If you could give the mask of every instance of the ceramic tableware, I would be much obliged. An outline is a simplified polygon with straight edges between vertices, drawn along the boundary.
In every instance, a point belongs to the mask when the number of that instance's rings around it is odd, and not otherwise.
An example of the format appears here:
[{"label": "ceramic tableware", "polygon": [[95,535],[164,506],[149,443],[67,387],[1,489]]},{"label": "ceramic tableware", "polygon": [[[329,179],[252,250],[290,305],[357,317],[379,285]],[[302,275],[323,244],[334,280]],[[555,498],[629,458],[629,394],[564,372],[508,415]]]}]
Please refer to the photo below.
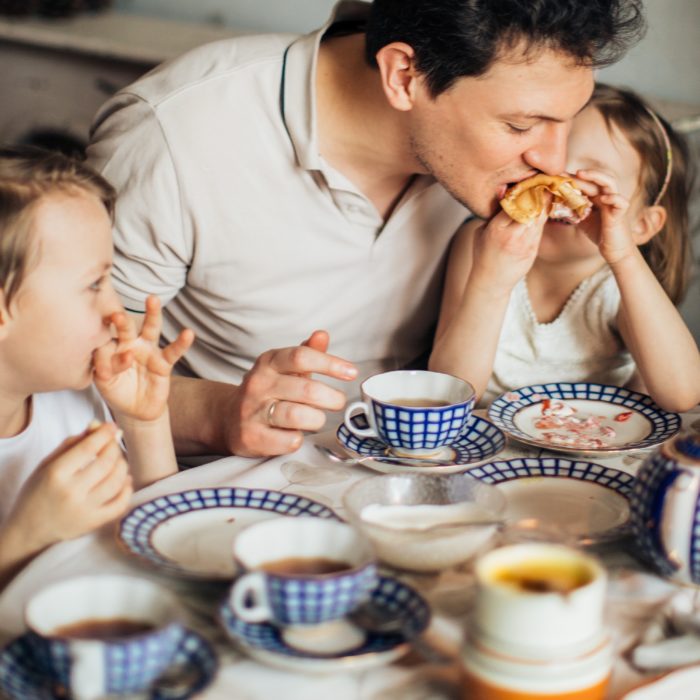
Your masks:
[{"label": "ceramic tableware", "polygon": [[[444,446],[456,442],[464,433],[475,399],[474,388],[467,382],[451,375],[423,370],[398,370],[374,375],[363,382],[361,386],[362,400],[351,403],[345,411],[345,425],[350,432],[361,438],[375,438],[389,446],[394,454],[411,456],[432,455]],[[357,427],[350,418],[358,412],[366,417],[369,424],[366,428]]]},{"label": "ceramic tableware", "polygon": [[589,383],[552,383],[525,387],[505,393],[492,402],[488,413],[489,419],[511,437],[527,444],[550,450],[580,454],[613,454],[657,446],[677,433],[681,427],[679,414],[664,411],[647,395],[621,387]]},{"label": "ceramic tableware", "polygon": [[201,488],[165,495],[134,507],[120,522],[117,532],[118,543],[131,555],[135,555],[140,562],[172,575],[184,578],[231,581],[236,572],[231,550],[234,538],[243,527],[260,521],[282,516],[325,518],[338,519],[334,512],[323,504],[302,496],[270,490],[237,488]]},{"label": "ceramic tableware", "polygon": [[148,688],[171,664],[185,636],[185,629],[179,621],[180,611],[174,596],[160,586],[148,580],[127,576],[104,575],[79,577],[58,582],[43,588],[30,599],[25,610],[25,617],[35,657],[40,658],[45,670],[55,684],[64,689],[76,700],[95,700],[109,694],[137,692]]},{"label": "ceramic tableware", "polygon": [[637,481],[632,493],[632,526],[637,547],[643,557],[663,575],[679,582],[700,585],[700,434],[684,433],[666,443],[646,460],[638,472]]},{"label": "ceramic tableware", "polygon": [[[341,424],[337,431],[338,442],[349,452],[361,458],[364,466],[381,473],[401,473],[446,474],[462,472],[471,465],[493,458],[505,448],[505,436],[494,424],[482,418],[472,415],[467,423],[466,430],[458,440],[450,445],[441,448],[433,457],[450,462],[449,466],[430,465],[426,466],[418,466],[414,464],[397,464],[390,447],[377,439],[357,437],[345,424]],[[358,427],[367,427],[368,423],[363,415],[359,415],[351,417],[351,422]]]},{"label": "ceramic tableware", "polygon": [[595,559],[573,548],[553,544],[531,543],[498,548],[479,558],[475,566],[477,591],[468,644],[464,656],[467,680],[467,697],[482,700],[533,700],[545,697],[554,699],[599,700],[603,699],[612,664],[611,646],[603,624],[606,583],[606,572]]},{"label": "ceramic tableware", "polygon": [[496,485],[508,500],[504,517],[507,528],[528,523],[536,523],[546,531],[554,531],[571,543],[589,544],[612,540],[629,532],[630,497],[636,478],[630,474],[591,462],[560,457],[522,458],[493,462],[471,468],[467,474],[486,483]]},{"label": "ceramic tableware", "polygon": [[238,567],[245,572],[233,585],[229,600],[231,607],[239,618],[249,623],[270,622],[280,625],[313,625],[343,617],[367,599],[377,582],[377,573],[373,550],[368,540],[358,531],[346,523],[315,518],[288,518],[265,521],[248,527],[237,536],[233,545],[233,555]]},{"label": "ceramic tableware", "polygon": [[220,621],[227,634],[243,651],[260,662],[294,672],[325,674],[357,671],[390,663],[408,652],[410,648],[410,640],[424,632],[430,620],[430,609],[423,597],[410,586],[393,577],[380,575],[367,600],[378,609],[398,617],[401,621],[400,630],[386,631],[371,631],[358,628],[342,619],[312,629],[312,634],[297,636],[289,633],[299,628],[279,627],[268,622],[250,623],[238,617],[227,599],[221,606],[219,612]]}]

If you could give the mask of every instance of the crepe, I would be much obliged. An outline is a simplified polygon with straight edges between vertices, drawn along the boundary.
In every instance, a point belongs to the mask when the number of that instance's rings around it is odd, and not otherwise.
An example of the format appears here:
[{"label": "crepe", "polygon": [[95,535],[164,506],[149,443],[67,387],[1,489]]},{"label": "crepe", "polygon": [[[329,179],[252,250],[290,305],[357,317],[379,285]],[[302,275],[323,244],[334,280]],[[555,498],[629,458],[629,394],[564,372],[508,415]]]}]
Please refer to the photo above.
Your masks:
[{"label": "crepe", "polygon": [[[579,190],[574,186],[572,178],[565,176],[554,176],[541,173],[516,184],[507,190],[504,197],[500,201],[501,206],[511,218],[520,223],[528,223],[536,219],[545,208],[549,206],[548,217],[575,224],[586,218],[590,212],[592,205],[589,199]],[[550,192],[553,196],[550,203],[545,192]]]}]

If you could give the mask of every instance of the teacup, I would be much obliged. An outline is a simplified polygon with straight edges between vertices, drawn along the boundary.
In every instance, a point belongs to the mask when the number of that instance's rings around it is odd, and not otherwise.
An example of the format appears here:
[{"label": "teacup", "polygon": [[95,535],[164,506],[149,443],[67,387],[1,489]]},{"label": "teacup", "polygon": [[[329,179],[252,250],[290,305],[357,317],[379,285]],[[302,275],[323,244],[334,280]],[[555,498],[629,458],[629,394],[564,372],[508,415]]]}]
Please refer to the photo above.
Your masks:
[{"label": "teacup", "polygon": [[497,548],[480,558],[475,565],[477,588],[475,607],[465,658],[468,697],[483,700],[505,700],[515,697],[530,700],[544,697],[556,699],[598,700],[603,698],[611,671],[612,661],[611,645],[604,628],[603,617],[607,576],[604,569],[595,559],[575,549],[558,544],[528,543]]},{"label": "teacup", "polygon": [[246,571],[233,585],[229,600],[233,612],[242,620],[253,623],[268,622],[278,625],[313,625],[342,618],[368,599],[378,580],[373,551],[369,542],[362,534],[347,524],[332,520],[307,517],[282,517],[259,522],[247,527],[238,534],[233,544],[234,558],[239,569]]},{"label": "teacup", "polygon": [[[421,370],[398,370],[375,375],[362,382],[361,389],[363,400],[350,403],[345,412],[345,425],[355,436],[376,438],[391,448],[394,453],[410,456],[432,454],[459,440],[467,428],[476,395],[471,384],[459,378],[443,373]],[[369,428],[356,427],[351,419],[357,413],[365,414]]]},{"label": "teacup", "polygon": [[179,621],[180,612],[175,596],[152,581],[129,576],[97,575],[68,579],[45,587],[32,597],[25,608],[25,617],[31,640],[52,682],[76,700],[94,700],[113,694],[137,693],[150,687],[170,665],[185,634],[185,629]]}]

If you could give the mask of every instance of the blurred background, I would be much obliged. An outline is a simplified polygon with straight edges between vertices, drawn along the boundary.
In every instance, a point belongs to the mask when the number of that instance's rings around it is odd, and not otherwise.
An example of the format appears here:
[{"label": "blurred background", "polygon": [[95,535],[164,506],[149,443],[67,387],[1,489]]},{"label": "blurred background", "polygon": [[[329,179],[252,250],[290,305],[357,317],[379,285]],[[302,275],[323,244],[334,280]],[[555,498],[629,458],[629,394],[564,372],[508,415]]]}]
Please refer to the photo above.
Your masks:
[{"label": "blurred background", "polygon": [[[80,154],[84,147],[94,112],[109,96],[158,63],[203,43],[244,33],[278,31],[302,34],[321,25],[327,19],[335,0],[126,0],[0,0],[0,134],[0,141],[36,143]],[[599,71],[599,79],[638,90],[688,138],[696,164],[700,164],[700,0],[645,0],[649,29],[645,39],[618,64]],[[696,336],[700,341],[700,276],[696,265],[693,284],[681,310]],[[700,261],[700,180],[698,176],[691,211],[695,259]]]}]

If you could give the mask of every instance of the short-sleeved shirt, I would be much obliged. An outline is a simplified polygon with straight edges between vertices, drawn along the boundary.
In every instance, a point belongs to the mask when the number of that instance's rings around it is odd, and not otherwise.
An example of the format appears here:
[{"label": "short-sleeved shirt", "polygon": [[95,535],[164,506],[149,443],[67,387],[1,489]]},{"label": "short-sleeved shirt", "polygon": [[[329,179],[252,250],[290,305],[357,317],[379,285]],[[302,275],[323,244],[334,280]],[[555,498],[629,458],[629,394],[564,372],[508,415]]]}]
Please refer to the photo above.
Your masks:
[{"label": "short-sleeved shirt", "polygon": [[484,406],[501,393],[520,387],[551,382],[592,382],[622,386],[630,380],[635,370],[634,360],[622,341],[617,324],[617,317],[621,299],[618,286],[609,266],[605,266],[581,282],[569,298],[556,319],[548,323],[539,323],[531,306],[525,278],[521,279],[513,289],[505,317],[494,362],[493,373],[481,402]]},{"label": "short-sleeved shirt", "polygon": [[325,163],[319,154],[315,102],[315,72],[319,44],[327,28],[335,21],[365,20],[370,5],[360,2],[341,2],[326,27],[303,37],[280,34],[238,37],[203,46],[161,66],[115,96],[97,113],[89,159],[119,191],[115,228],[115,286],[128,310],[142,311],[147,294],[157,294],[164,304],[164,339],[172,340],[183,326],[195,329],[198,338],[186,357],[187,370],[195,376],[237,382],[265,349],[297,345],[316,328],[330,331],[330,352],[359,364],[362,374],[405,365],[428,349],[438,311],[447,246],[469,212],[427,174],[415,177],[385,222],[369,200],[348,179]]}]

